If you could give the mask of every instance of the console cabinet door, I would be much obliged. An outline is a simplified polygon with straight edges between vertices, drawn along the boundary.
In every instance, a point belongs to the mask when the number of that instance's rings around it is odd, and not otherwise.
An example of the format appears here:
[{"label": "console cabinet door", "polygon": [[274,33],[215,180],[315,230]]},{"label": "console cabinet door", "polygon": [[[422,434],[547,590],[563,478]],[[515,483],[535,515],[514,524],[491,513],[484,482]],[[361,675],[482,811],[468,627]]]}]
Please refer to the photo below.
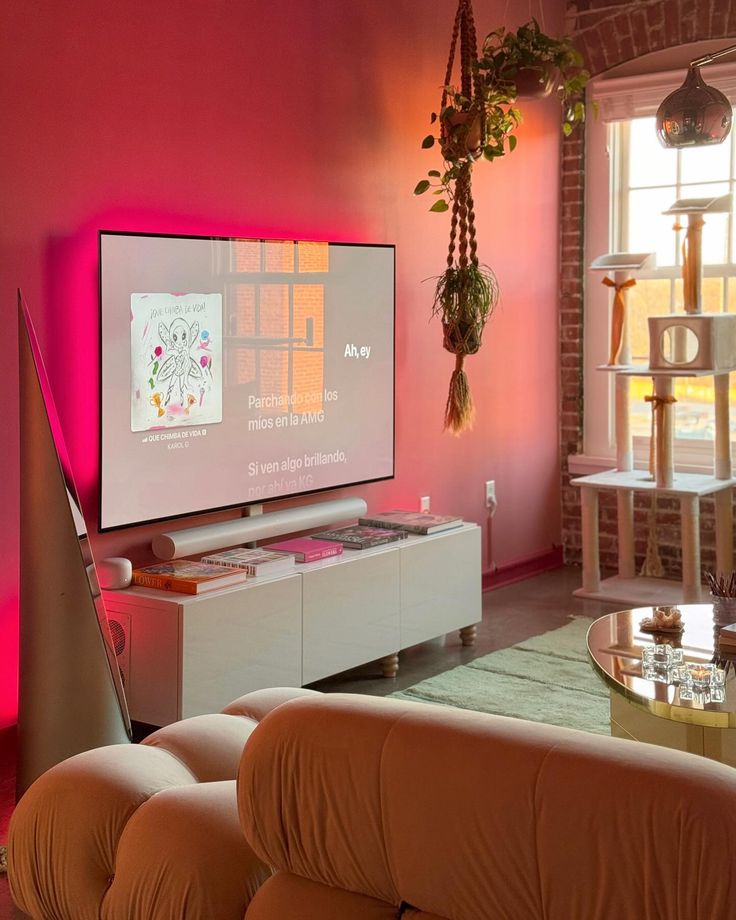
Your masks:
[{"label": "console cabinet door", "polygon": [[139,593],[140,589],[105,593],[105,608],[115,635],[123,634],[123,649],[118,658],[131,720],[159,726],[177,721],[180,717],[180,673],[179,644],[181,607],[178,601],[179,595],[167,596],[166,592],[159,592],[160,597],[149,598]]},{"label": "console cabinet door", "polygon": [[401,649],[405,648],[481,621],[481,530],[476,527],[434,535],[401,546]]},{"label": "console cabinet door", "polygon": [[308,683],[399,651],[400,638],[399,585],[399,555],[394,546],[387,551],[365,550],[344,550],[355,553],[355,560],[341,558],[339,563],[311,572],[303,571],[303,683]]},{"label": "console cabinet door", "polygon": [[183,601],[181,649],[181,717],[217,712],[234,699],[250,691],[277,686],[301,687],[301,577],[296,574],[259,583],[254,581],[238,588],[209,597],[205,595]]}]

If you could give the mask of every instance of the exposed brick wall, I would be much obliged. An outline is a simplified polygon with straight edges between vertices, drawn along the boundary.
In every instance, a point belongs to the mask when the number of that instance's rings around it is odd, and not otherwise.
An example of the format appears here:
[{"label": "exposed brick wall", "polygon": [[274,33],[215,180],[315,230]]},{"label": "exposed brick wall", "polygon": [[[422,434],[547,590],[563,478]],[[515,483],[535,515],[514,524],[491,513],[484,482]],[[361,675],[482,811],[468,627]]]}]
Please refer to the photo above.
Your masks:
[{"label": "exposed brick wall", "polygon": [[[562,153],[560,322],[562,518],[564,558],[567,563],[581,562],[581,514],[579,489],[570,485],[567,455],[583,451],[583,305],[584,141],[578,132],[563,141]],[[658,50],[695,41],[736,37],[736,0],[638,0],[634,3],[612,0],[579,0],[568,3],[568,31],[576,36],[576,41],[593,76],[634,58]],[[657,502],[657,526],[660,555],[667,575],[678,578],[681,573],[679,502],[661,497]],[[613,492],[601,492],[600,497],[600,555],[602,568],[617,568],[616,501]],[[713,498],[705,498],[700,503],[702,565],[706,569],[715,567]],[[635,495],[635,541],[638,568],[646,551],[649,522],[649,497],[639,494]]]}]

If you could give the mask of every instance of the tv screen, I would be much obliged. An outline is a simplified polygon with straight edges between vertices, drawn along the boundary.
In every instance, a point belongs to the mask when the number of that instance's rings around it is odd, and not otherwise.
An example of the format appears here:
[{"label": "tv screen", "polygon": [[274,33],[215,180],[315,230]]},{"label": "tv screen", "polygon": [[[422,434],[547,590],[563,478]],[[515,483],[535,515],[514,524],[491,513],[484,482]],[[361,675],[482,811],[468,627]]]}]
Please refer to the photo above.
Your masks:
[{"label": "tv screen", "polygon": [[101,380],[100,526],[103,530],[384,479],[394,475],[394,246],[162,235],[100,231]]}]

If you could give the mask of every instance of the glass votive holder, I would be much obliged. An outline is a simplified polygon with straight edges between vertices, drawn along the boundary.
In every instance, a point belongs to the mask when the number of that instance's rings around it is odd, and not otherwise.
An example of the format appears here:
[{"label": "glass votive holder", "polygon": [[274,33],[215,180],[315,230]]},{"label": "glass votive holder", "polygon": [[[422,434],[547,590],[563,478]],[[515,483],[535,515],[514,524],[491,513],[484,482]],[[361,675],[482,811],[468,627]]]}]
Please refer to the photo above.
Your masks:
[{"label": "glass votive holder", "polygon": [[666,644],[658,644],[660,645],[646,646],[642,648],[642,664],[648,666],[673,668],[681,665],[684,660],[683,650]]},{"label": "glass votive holder", "polygon": [[675,670],[684,663],[683,652],[681,648],[675,648],[668,644],[659,644],[642,648],[642,678],[668,684],[673,682]]},{"label": "glass votive holder", "polygon": [[683,664],[673,669],[673,681],[682,685],[687,685],[691,683],[690,673],[687,665]]},{"label": "glass votive holder", "polygon": [[700,703],[715,702],[721,703],[725,701],[725,670],[712,663],[694,663],[690,662],[675,669],[674,678],[679,685],[679,696],[681,700],[690,700],[697,699]]},{"label": "glass votive holder", "polygon": [[709,664],[691,664],[688,668],[690,675],[693,690],[697,692],[701,692],[705,690],[710,689],[712,680],[713,666]]}]

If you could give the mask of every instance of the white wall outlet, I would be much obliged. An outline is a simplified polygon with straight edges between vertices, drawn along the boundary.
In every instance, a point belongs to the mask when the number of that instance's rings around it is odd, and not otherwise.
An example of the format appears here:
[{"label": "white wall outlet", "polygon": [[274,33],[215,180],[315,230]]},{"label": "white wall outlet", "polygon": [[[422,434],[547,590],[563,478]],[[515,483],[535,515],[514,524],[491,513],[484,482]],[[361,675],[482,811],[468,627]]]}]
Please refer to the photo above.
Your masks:
[{"label": "white wall outlet", "polygon": [[496,498],[495,483],[494,479],[485,482],[485,499],[487,508],[495,508],[497,502]]},{"label": "white wall outlet", "polygon": [[420,498],[420,512],[430,512],[430,496],[424,496]]}]

